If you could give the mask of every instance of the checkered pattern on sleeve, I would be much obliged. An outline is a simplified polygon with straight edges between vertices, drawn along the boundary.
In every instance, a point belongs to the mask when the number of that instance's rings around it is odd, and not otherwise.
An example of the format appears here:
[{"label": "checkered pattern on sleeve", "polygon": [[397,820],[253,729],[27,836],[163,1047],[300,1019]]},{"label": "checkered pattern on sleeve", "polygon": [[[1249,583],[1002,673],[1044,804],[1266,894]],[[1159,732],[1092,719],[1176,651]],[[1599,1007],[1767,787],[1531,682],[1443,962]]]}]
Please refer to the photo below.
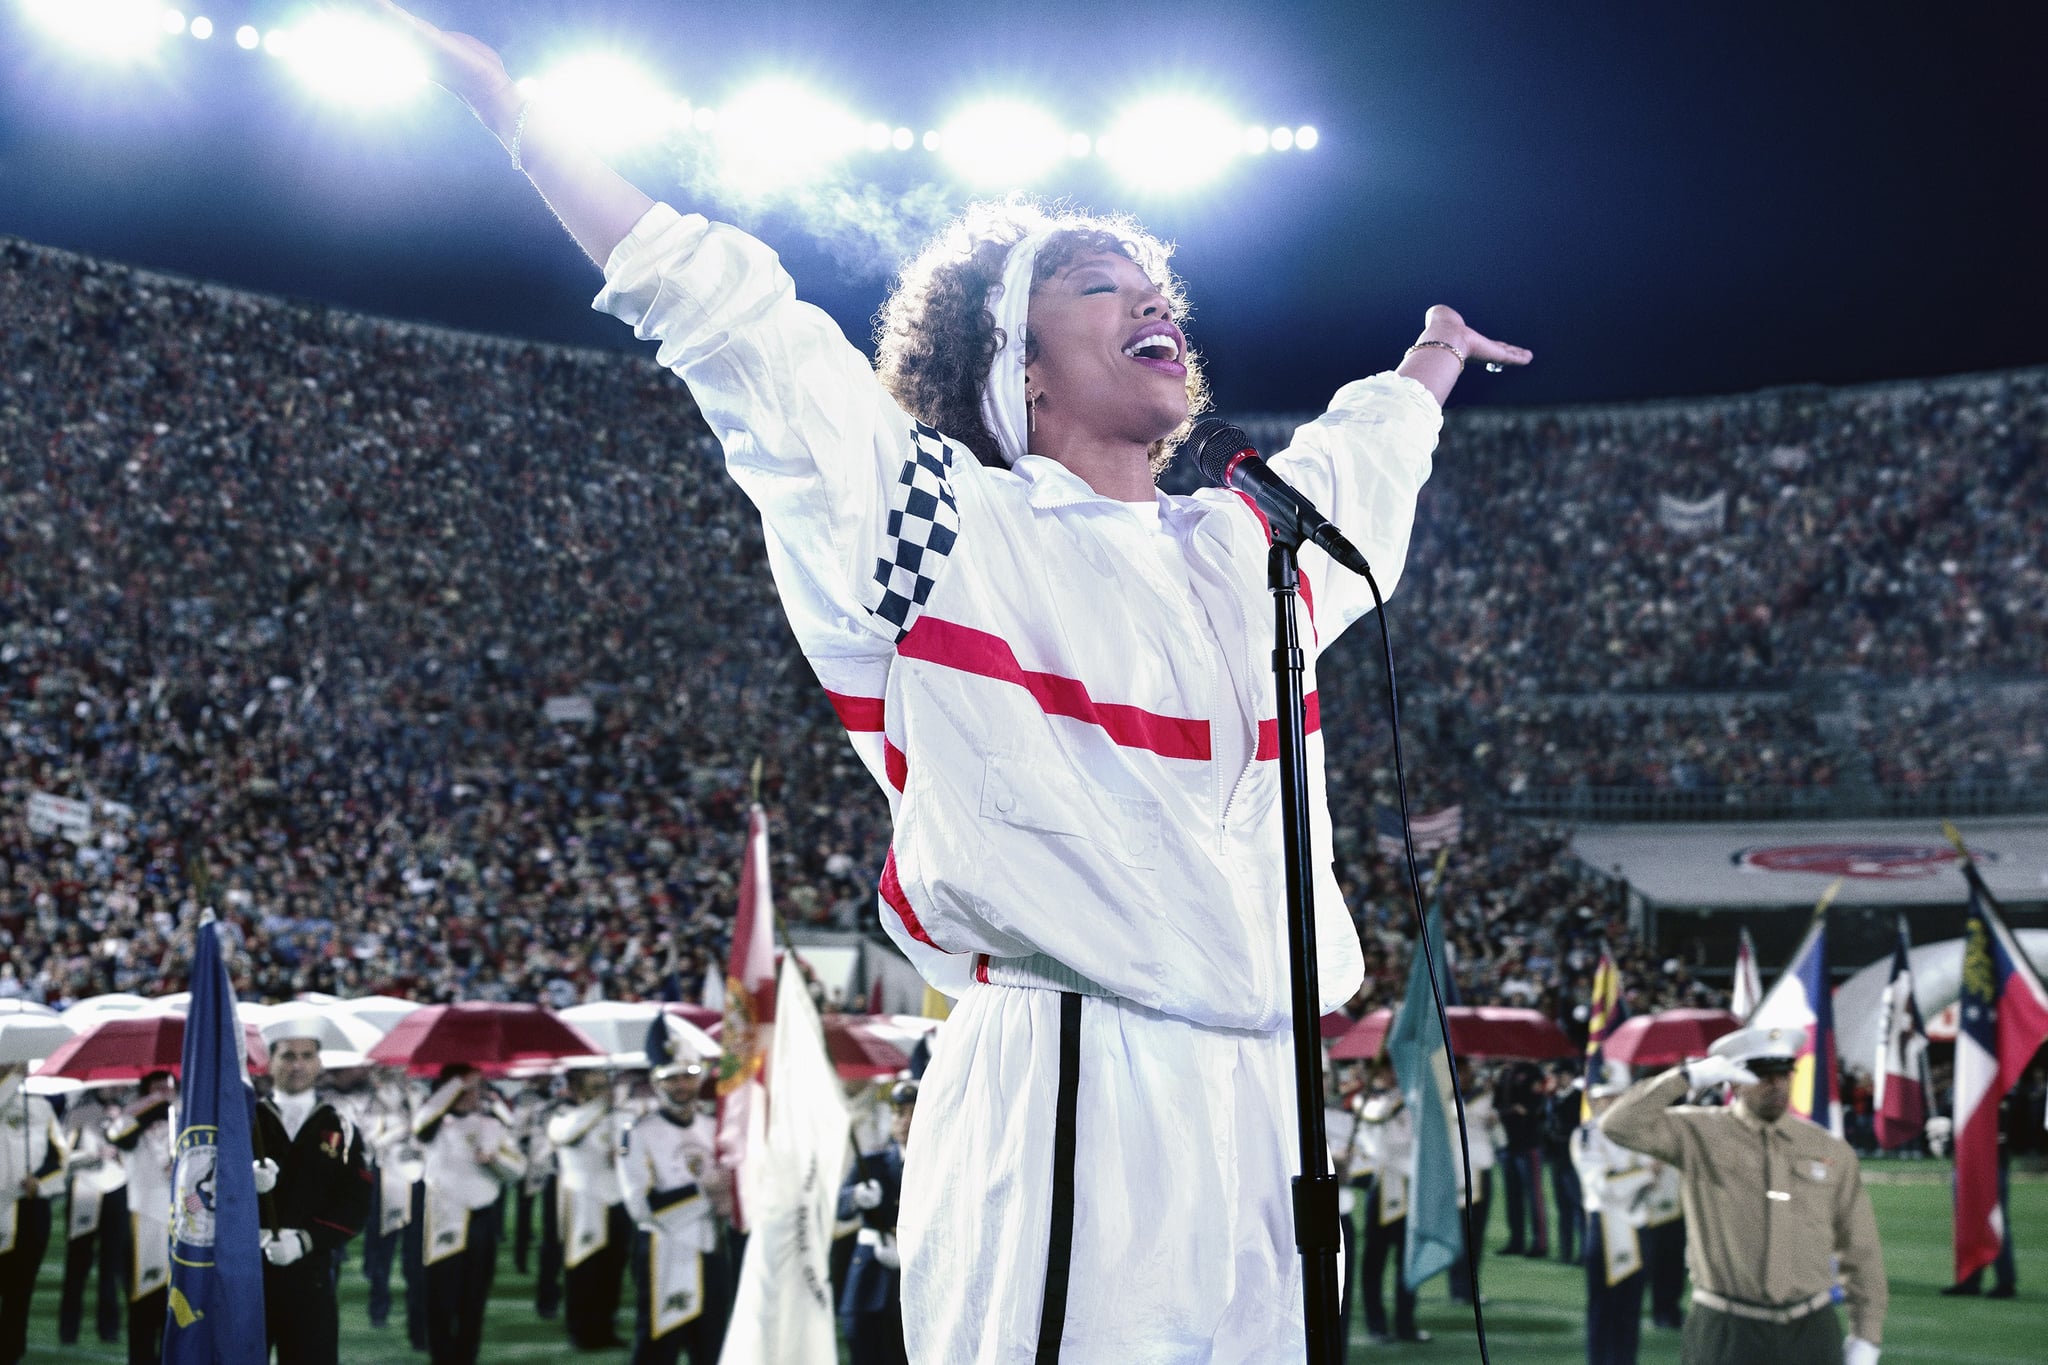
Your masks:
[{"label": "checkered pattern on sleeve", "polygon": [[904,463],[891,490],[884,543],[868,592],[867,609],[895,628],[899,642],[908,633],[927,602],[943,565],[956,544],[959,526],[958,508],[950,479],[956,448],[934,429],[920,422],[913,424],[913,452]]}]

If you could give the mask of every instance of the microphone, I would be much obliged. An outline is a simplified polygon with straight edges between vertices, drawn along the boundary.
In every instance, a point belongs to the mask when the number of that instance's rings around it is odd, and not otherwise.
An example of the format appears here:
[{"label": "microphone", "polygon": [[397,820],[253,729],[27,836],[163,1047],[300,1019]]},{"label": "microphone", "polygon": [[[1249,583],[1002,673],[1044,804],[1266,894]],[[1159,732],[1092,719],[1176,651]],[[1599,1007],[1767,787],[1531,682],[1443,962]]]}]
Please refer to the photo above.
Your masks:
[{"label": "microphone", "polygon": [[1368,561],[1316,507],[1275,473],[1257,453],[1246,434],[1238,427],[1214,417],[1199,420],[1183,444],[1194,449],[1194,460],[1204,476],[1215,484],[1249,495],[1280,537],[1314,544],[1340,565],[1363,576],[1371,577]]}]

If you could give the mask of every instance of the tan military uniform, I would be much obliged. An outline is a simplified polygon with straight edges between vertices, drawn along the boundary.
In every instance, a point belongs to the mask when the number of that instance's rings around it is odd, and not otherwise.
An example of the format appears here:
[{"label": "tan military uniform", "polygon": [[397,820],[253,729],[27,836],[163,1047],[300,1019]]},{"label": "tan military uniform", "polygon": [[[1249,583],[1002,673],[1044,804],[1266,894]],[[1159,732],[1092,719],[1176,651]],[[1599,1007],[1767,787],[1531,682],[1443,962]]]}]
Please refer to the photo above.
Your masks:
[{"label": "tan military uniform", "polygon": [[1680,1069],[1634,1084],[1600,1120],[1601,1129],[1616,1142],[1679,1167],[1695,1301],[1745,1319],[1771,1313],[1793,1320],[1827,1306],[1836,1280],[1832,1260],[1838,1257],[1843,1293],[1853,1335],[1878,1344],[1888,1301],[1888,1288],[1872,1209],[1854,1150],[1824,1129],[1789,1113],[1771,1124],[1760,1121],[1739,1102],[1725,1109],[1680,1105],[1688,1085]]}]

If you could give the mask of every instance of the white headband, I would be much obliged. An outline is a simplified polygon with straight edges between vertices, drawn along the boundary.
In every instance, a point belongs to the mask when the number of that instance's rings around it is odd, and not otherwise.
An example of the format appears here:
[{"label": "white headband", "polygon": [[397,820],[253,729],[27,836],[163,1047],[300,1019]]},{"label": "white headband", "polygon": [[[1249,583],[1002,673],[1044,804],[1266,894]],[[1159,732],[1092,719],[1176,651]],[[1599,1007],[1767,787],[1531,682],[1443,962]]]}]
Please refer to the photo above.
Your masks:
[{"label": "white headband", "polygon": [[990,288],[986,301],[998,329],[998,345],[980,395],[983,420],[993,436],[1006,464],[1011,465],[1028,452],[1029,426],[1025,379],[1025,333],[1037,254],[1053,232],[1044,229],[1026,236],[1013,246],[1007,256],[1001,281]]}]

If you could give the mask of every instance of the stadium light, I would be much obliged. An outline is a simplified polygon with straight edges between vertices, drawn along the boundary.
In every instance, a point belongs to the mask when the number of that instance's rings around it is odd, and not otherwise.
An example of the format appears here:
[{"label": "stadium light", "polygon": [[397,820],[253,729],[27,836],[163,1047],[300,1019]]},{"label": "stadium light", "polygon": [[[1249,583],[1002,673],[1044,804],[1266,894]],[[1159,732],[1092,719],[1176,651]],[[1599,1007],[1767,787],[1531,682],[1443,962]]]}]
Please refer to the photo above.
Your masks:
[{"label": "stadium light", "polygon": [[210,39],[214,31],[213,21],[207,16],[201,15],[192,18],[189,25],[189,31],[192,37],[202,41]]},{"label": "stadium light", "polygon": [[152,54],[170,30],[170,12],[154,0],[23,0],[25,14],[32,24],[54,40],[86,57],[113,62],[132,61]]},{"label": "stadium light", "polygon": [[388,26],[366,17],[339,11],[320,11],[308,16],[269,46],[313,94],[328,102],[361,109],[389,108],[410,100],[426,87],[428,70],[424,58],[408,40]]},{"label": "stadium light", "polygon": [[[617,154],[655,143],[668,135],[677,123],[679,101],[645,70],[627,58],[608,52],[590,52],[571,58],[549,70],[534,82],[534,88],[548,103],[549,113],[601,154]],[[701,121],[704,110],[695,111]]]},{"label": "stadium light", "polygon": [[864,142],[864,124],[830,101],[791,80],[771,79],[747,88],[719,110],[716,133],[720,177],[727,186],[743,195],[758,197],[796,186],[821,174]]},{"label": "stadium light", "polygon": [[1296,130],[1294,137],[1296,147],[1300,150],[1310,150],[1318,145],[1320,138],[1319,131],[1313,125],[1304,125]]},{"label": "stadium light", "polygon": [[1068,154],[1066,133],[1043,109],[1014,100],[994,99],[976,104],[958,114],[940,129],[941,154],[957,175],[972,184],[992,188],[1027,186],[1041,177]]},{"label": "stadium light", "polygon": [[1272,148],[1277,151],[1287,151],[1292,149],[1294,145],[1294,130],[1284,127],[1273,129],[1271,137]]},{"label": "stadium light", "polygon": [[252,25],[245,24],[237,28],[235,35],[235,41],[240,48],[246,51],[255,49],[261,41],[261,36],[258,30]]},{"label": "stadium light", "polygon": [[1140,100],[1125,111],[1098,144],[1098,151],[1136,188],[1167,192],[1191,190],[1216,179],[1238,155],[1244,140],[1243,125],[1216,106],[1194,98],[1163,94]]}]

